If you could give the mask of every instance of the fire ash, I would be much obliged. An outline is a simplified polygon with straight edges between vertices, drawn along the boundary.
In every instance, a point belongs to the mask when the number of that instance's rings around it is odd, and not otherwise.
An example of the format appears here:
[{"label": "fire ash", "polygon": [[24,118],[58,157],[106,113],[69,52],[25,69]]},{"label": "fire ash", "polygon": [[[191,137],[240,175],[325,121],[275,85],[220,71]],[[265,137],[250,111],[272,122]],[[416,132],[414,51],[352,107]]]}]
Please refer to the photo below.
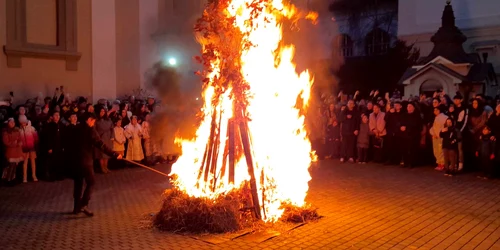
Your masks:
[{"label": "fire ash", "polygon": [[195,139],[176,138],[182,149],[182,154],[172,168],[173,183],[177,189],[194,198],[201,198],[216,201],[222,196],[239,189],[244,185],[249,185],[252,193],[256,216],[267,222],[275,222],[283,215],[286,206],[304,207],[308,188],[308,183],[311,179],[308,169],[314,156],[305,126],[305,118],[311,93],[312,79],[307,71],[297,74],[293,62],[294,46],[284,46],[282,42],[283,31],[282,22],[304,18],[314,20],[317,16],[313,13],[302,13],[292,5],[285,4],[283,0],[214,0],[209,2],[195,29],[198,33],[198,39],[203,48],[201,57],[196,58],[204,65],[206,71],[198,73],[204,78],[203,100],[204,105],[200,113],[201,123],[197,130]]}]

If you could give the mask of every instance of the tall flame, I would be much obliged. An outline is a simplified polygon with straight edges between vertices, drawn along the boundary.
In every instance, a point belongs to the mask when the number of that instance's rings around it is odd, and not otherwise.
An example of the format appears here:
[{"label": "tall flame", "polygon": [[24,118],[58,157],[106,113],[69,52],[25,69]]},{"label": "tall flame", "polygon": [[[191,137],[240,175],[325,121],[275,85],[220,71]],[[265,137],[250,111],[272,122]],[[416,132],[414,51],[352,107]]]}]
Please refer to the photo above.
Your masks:
[{"label": "tall flame", "polygon": [[[256,0],[232,0],[226,10],[226,15],[234,18],[234,26],[247,35],[246,39],[254,45],[249,47],[241,46],[241,74],[249,86],[249,90],[244,94],[248,102],[246,109],[249,117],[248,128],[252,146],[252,154],[255,165],[255,176],[264,221],[277,221],[284,211],[282,205],[289,204],[300,207],[304,205],[311,177],[308,170],[312,160],[311,147],[305,128],[305,119],[302,110],[307,109],[312,83],[311,77],[307,71],[297,74],[293,62],[294,46],[281,46],[283,33],[279,18],[284,17],[291,19],[297,16],[298,11],[293,5],[285,5],[282,0],[260,0],[258,8],[262,8],[260,15],[252,16],[251,4],[255,4]],[[210,140],[211,128],[214,112],[220,114],[220,135],[226,135],[228,120],[233,117],[233,103],[230,86],[218,99],[219,106],[214,107],[213,102],[217,89],[207,84],[203,92],[204,105],[202,109],[202,121],[197,131],[195,140],[176,139],[182,145],[182,155],[172,167],[172,175],[176,176],[174,183],[179,189],[194,197],[215,198],[241,186],[243,182],[250,179],[244,156],[236,159],[234,183],[230,183],[222,173],[223,157],[218,157],[216,167],[217,188],[208,188],[198,179],[205,149]],[[215,70],[208,75],[210,82],[220,75],[220,60],[214,60],[211,65]],[[221,138],[219,146],[223,149],[227,140]],[[309,14],[307,18],[315,18],[314,14]],[[214,181],[209,179],[205,182]]]}]

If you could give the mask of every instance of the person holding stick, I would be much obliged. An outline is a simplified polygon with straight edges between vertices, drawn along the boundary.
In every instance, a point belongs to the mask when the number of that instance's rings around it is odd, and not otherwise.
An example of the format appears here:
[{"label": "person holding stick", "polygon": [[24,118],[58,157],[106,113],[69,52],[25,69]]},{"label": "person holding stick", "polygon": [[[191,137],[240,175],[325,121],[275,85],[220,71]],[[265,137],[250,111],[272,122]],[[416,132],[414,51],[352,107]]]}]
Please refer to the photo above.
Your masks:
[{"label": "person holding stick", "polygon": [[[73,213],[76,214],[82,212],[88,216],[93,216],[94,214],[88,208],[88,204],[90,200],[95,183],[93,164],[93,157],[94,149],[96,148],[100,150],[104,153],[117,159],[122,159],[122,155],[114,152],[108,147],[104,143],[99,136],[94,126],[96,121],[96,116],[92,113],[85,113],[83,116],[83,122],[79,126],[79,135],[74,143],[78,147],[75,154],[74,163],[76,167],[74,182],[74,208]],[[82,193],[84,180],[86,185],[84,192]]]}]

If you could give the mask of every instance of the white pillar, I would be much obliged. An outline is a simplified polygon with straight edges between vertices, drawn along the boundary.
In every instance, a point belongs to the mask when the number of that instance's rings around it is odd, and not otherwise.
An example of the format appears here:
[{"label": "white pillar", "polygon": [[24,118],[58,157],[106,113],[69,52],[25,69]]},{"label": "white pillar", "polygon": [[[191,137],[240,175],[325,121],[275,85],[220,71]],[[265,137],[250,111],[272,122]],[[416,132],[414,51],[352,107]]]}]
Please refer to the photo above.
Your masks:
[{"label": "white pillar", "polygon": [[94,102],[101,98],[116,98],[117,87],[116,86],[116,51],[115,0],[92,0],[91,4],[92,8],[92,77],[93,86],[92,87],[92,97]]}]

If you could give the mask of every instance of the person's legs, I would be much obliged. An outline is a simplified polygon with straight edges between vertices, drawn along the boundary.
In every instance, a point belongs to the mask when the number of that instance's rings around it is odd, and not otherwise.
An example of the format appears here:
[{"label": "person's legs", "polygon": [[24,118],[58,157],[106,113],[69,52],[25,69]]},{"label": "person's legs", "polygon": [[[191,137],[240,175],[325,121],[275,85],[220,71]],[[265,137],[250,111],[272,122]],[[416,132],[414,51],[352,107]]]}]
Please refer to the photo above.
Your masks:
[{"label": "person's legs", "polygon": [[95,178],[94,171],[92,167],[87,166],[84,170],[84,177],[86,186],[81,201],[81,207],[85,207],[88,206],[89,201],[90,201],[95,183]]},{"label": "person's legs", "polygon": [[33,181],[36,182],[38,181],[36,174],[36,152],[32,151],[34,152],[30,152],[30,159],[31,163],[32,177]]},{"label": "person's legs", "polygon": [[450,163],[450,153],[449,155],[450,150],[446,149],[441,150],[443,151],[444,164],[444,168],[445,174],[451,174],[452,172],[451,166]]},{"label": "person's legs", "polygon": [[432,138],[432,144],[433,154],[436,160],[436,164],[441,165],[438,163],[439,147],[440,146],[439,143],[438,138]]},{"label": "person's legs", "polygon": [[356,136],[352,135],[351,135],[349,136],[348,137],[348,142],[349,140],[348,147],[347,158],[350,160],[354,160],[356,147]]},{"label": "person's legs", "polygon": [[30,160],[29,153],[24,153],[23,170],[23,183],[27,183],[28,166],[29,160]]},{"label": "person's legs", "polygon": [[358,162],[361,163],[364,161],[362,157],[363,157],[363,148],[359,147],[357,148],[358,152]]},{"label": "person's legs", "polygon": [[347,135],[343,135],[342,138],[341,147],[341,151],[340,155],[341,161],[344,160],[346,160],[348,152],[348,137]]},{"label": "person's legs", "polygon": [[456,174],[458,171],[457,161],[458,157],[458,151],[453,150],[449,150],[448,154],[449,160],[451,171],[452,174]]},{"label": "person's legs", "polygon": [[73,211],[74,213],[78,213],[80,211],[81,207],[81,201],[83,186],[84,179],[82,175],[80,174],[75,174],[74,179],[74,188],[73,192],[74,202],[74,207]]}]

